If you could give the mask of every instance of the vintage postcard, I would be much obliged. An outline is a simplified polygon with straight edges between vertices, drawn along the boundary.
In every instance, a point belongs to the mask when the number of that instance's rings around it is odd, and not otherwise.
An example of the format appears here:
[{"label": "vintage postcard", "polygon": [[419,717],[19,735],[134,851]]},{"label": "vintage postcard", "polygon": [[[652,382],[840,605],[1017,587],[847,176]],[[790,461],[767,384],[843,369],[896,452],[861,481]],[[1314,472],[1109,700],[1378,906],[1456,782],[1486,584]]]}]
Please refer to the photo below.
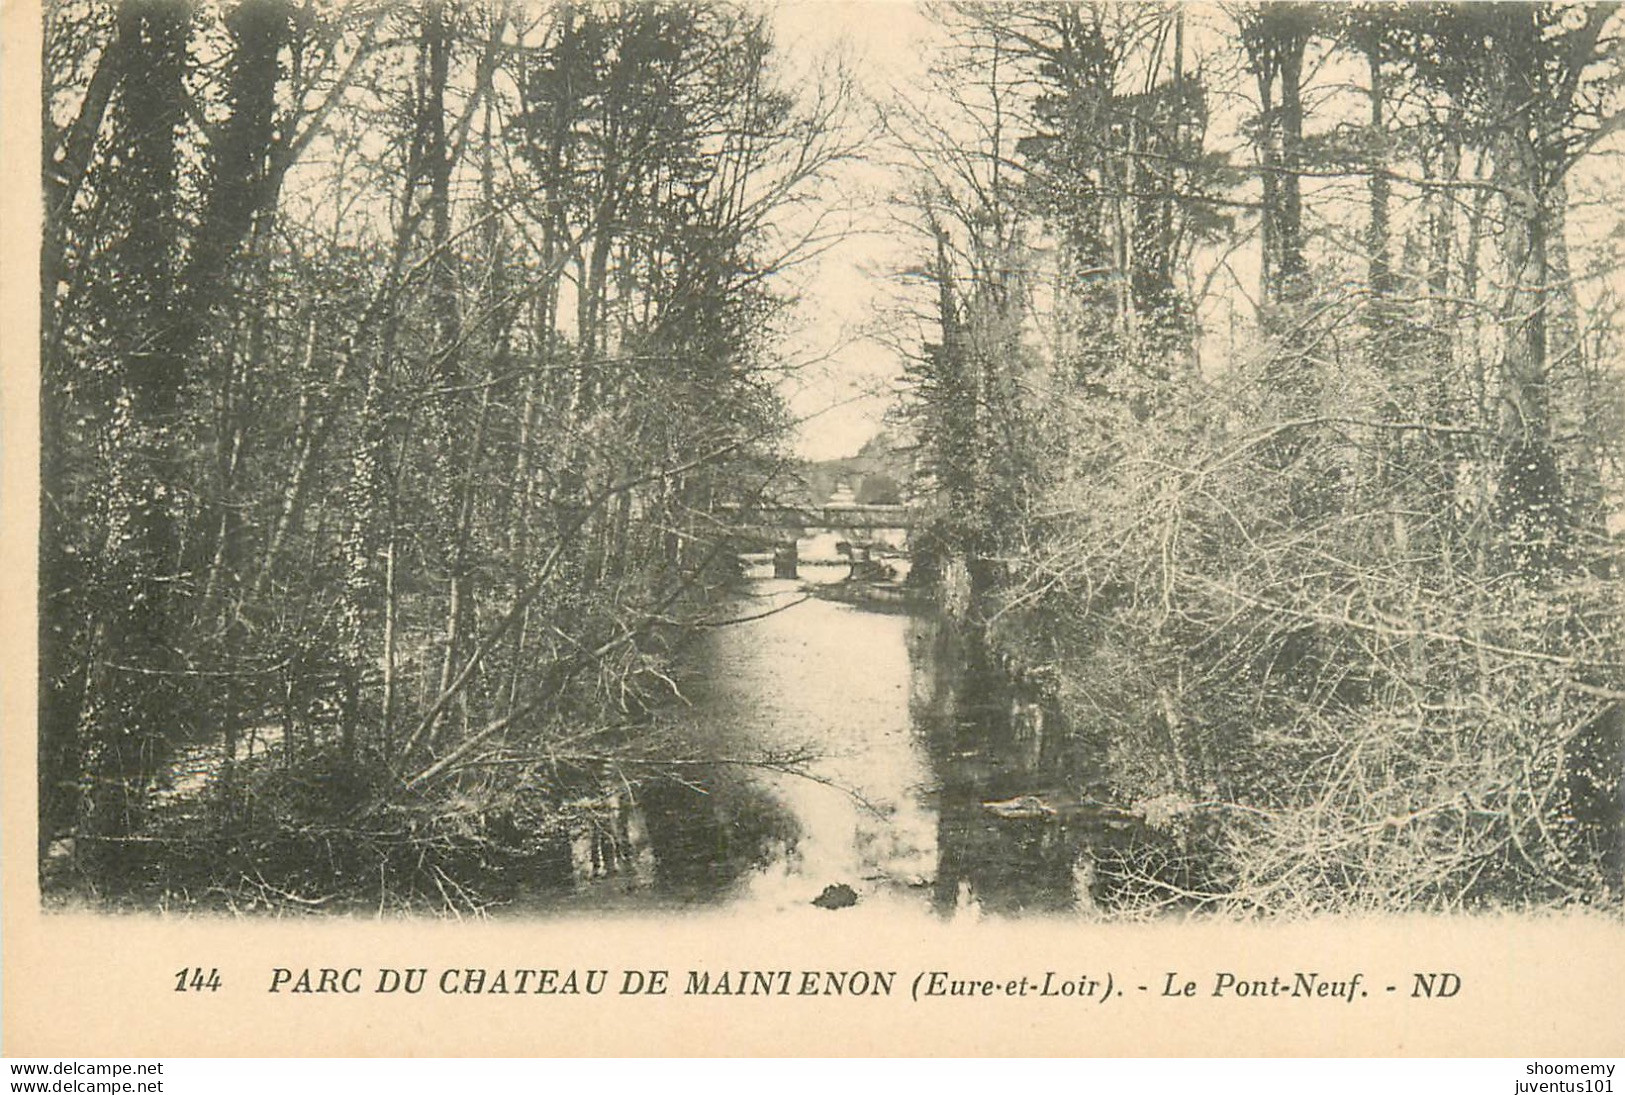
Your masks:
[{"label": "vintage postcard", "polygon": [[5,307],[13,337],[4,376],[4,1052],[10,1056],[1068,1055],[1617,1057],[1625,1053],[1625,299],[1625,16],[1612,3],[573,3],[521,0],[27,0],[5,6]]}]

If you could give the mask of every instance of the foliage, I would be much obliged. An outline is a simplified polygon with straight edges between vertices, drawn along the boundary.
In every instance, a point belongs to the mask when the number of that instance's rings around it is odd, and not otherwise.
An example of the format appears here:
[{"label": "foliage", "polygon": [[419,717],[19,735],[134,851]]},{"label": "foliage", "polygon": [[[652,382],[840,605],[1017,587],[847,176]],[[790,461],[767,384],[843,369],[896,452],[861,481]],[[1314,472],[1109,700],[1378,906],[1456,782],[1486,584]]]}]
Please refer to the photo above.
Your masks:
[{"label": "foliage", "polygon": [[[1194,8],[1032,4],[1001,8],[943,5],[949,73],[976,71],[984,83],[928,125],[900,106],[894,131],[923,178],[911,188],[932,306],[909,400],[941,501],[930,569],[950,588],[960,567],[970,586],[944,592],[1031,679],[1043,680],[1086,760],[1071,775],[1081,793],[1103,779],[1115,800],[1173,839],[1174,852],[1127,866],[1131,904],[1257,915],[1619,903],[1625,847],[1619,545],[1606,520],[1621,470],[1616,304],[1571,270],[1567,188],[1575,167],[1619,126],[1619,20],[1608,5],[1502,5],[1490,10],[1237,4],[1186,38]],[[1246,97],[1251,113],[1235,125],[1255,163],[1227,165],[1210,144],[1218,96]],[[1213,285],[1250,269],[1258,284],[1251,316],[1214,314]]]},{"label": "foliage", "polygon": [[[560,785],[529,803],[530,758],[554,755],[568,734],[634,726],[670,687],[674,654],[689,620],[730,572],[716,507],[776,489],[788,425],[769,351],[783,300],[768,289],[772,274],[819,243],[791,214],[848,148],[843,87],[785,88],[762,15],[728,5],[522,6],[448,0],[380,6],[60,0],[45,12],[47,245],[42,263],[43,429],[41,847],[72,837],[80,876],[109,886],[143,832],[174,823],[151,812],[172,758],[207,748],[223,782],[216,806],[184,839],[223,840],[239,850],[209,863],[303,861],[316,839],[346,846],[327,877],[278,882],[298,900],[416,852],[477,858],[508,829],[557,815]],[[385,879],[390,895],[446,901],[446,877],[415,868]],[[234,772],[246,741],[280,740],[286,770]],[[257,817],[274,836],[235,837]]]}]

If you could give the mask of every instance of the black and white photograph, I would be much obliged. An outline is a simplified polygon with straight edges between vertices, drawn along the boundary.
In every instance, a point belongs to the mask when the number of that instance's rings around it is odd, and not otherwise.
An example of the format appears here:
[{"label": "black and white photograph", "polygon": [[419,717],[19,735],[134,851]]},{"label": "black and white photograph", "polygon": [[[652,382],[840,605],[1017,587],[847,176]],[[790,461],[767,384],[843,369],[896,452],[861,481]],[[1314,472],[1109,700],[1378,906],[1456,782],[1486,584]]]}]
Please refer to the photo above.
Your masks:
[{"label": "black and white photograph", "polygon": [[[40,8],[36,617],[35,891],[20,897],[43,922],[268,927],[727,923],[780,934],[946,932],[968,941],[1022,931],[1301,929],[1352,922],[1571,924],[1618,941],[1625,902],[1625,21],[1618,3],[725,2],[481,0],[45,0]],[[867,997],[959,992],[957,974],[910,966],[747,969],[672,956],[672,993]],[[1216,957],[1186,996],[1423,997],[1456,995],[1454,971],[1228,973]],[[1175,995],[1175,973],[1010,968],[1045,996]],[[313,960],[249,973],[260,996],[325,985]],[[209,993],[227,955],[195,954],[164,989]],[[578,971],[452,971],[467,993]],[[7,265],[32,271],[37,253],[15,242]]]}]

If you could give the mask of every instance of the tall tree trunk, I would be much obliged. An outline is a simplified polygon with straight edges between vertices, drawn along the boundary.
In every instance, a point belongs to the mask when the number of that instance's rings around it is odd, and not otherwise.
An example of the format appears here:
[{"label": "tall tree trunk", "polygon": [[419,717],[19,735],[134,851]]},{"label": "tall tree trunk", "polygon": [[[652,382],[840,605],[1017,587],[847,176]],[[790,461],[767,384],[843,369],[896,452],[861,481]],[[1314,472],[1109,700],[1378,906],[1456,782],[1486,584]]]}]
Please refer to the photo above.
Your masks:
[{"label": "tall tree trunk", "polygon": [[95,756],[86,828],[106,834],[129,833],[143,812],[147,788],[171,739],[189,717],[190,706],[183,701],[174,627],[181,615],[175,578],[180,538],[172,501],[180,487],[176,458],[184,361],[178,341],[174,268],[180,254],[177,203],[178,128],[184,123],[190,6],[178,0],[148,0],[127,5],[119,12],[119,56],[124,65],[115,120],[125,232],[109,263],[118,273],[114,344],[121,355],[121,409],[112,419],[114,462],[108,530],[101,554],[114,569],[103,603],[107,694],[93,709],[99,717],[86,735]]},{"label": "tall tree trunk", "polygon": [[1365,47],[1369,79],[1369,211],[1366,240],[1369,290],[1371,294],[1369,317],[1372,352],[1380,359],[1391,323],[1390,303],[1393,287],[1390,253],[1390,190],[1386,120],[1387,92],[1379,41],[1374,37]]},{"label": "tall tree trunk", "polygon": [[1261,215],[1264,299],[1270,306],[1288,304],[1300,299],[1306,290],[1300,173],[1304,167],[1303,138],[1304,112],[1302,98],[1303,66],[1315,11],[1307,5],[1270,1],[1243,16],[1242,37],[1259,91],[1261,108],[1258,143],[1263,193]]},{"label": "tall tree trunk", "polygon": [[[1499,126],[1493,143],[1494,177],[1504,223],[1497,239],[1508,285],[1500,307],[1503,336],[1498,424],[1501,464],[1498,500],[1513,566],[1536,580],[1560,563],[1569,543],[1563,490],[1552,440],[1548,348],[1549,233],[1553,217],[1551,203],[1562,199],[1562,190],[1545,177],[1538,123],[1528,115],[1538,112],[1528,103],[1530,81],[1505,56],[1497,57],[1492,86],[1506,122]],[[1529,30],[1514,17],[1508,35]],[[1516,42],[1503,43],[1512,52]]]}]

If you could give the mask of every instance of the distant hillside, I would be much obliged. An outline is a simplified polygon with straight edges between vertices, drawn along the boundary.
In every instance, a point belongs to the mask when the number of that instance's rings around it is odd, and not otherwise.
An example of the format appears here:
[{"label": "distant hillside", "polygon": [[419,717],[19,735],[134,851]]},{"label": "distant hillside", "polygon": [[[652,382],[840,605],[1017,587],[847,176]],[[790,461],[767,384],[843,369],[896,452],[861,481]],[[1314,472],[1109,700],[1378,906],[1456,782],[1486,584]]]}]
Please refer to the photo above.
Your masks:
[{"label": "distant hillside", "polygon": [[865,504],[893,504],[903,501],[907,496],[912,468],[912,454],[908,451],[906,439],[892,430],[883,430],[862,446],[856,455],[838,459],[804,463],[801,470],[806,492],[805,501],[816,506],[825,503],[843,482],[853,491],[858,502]]}]

